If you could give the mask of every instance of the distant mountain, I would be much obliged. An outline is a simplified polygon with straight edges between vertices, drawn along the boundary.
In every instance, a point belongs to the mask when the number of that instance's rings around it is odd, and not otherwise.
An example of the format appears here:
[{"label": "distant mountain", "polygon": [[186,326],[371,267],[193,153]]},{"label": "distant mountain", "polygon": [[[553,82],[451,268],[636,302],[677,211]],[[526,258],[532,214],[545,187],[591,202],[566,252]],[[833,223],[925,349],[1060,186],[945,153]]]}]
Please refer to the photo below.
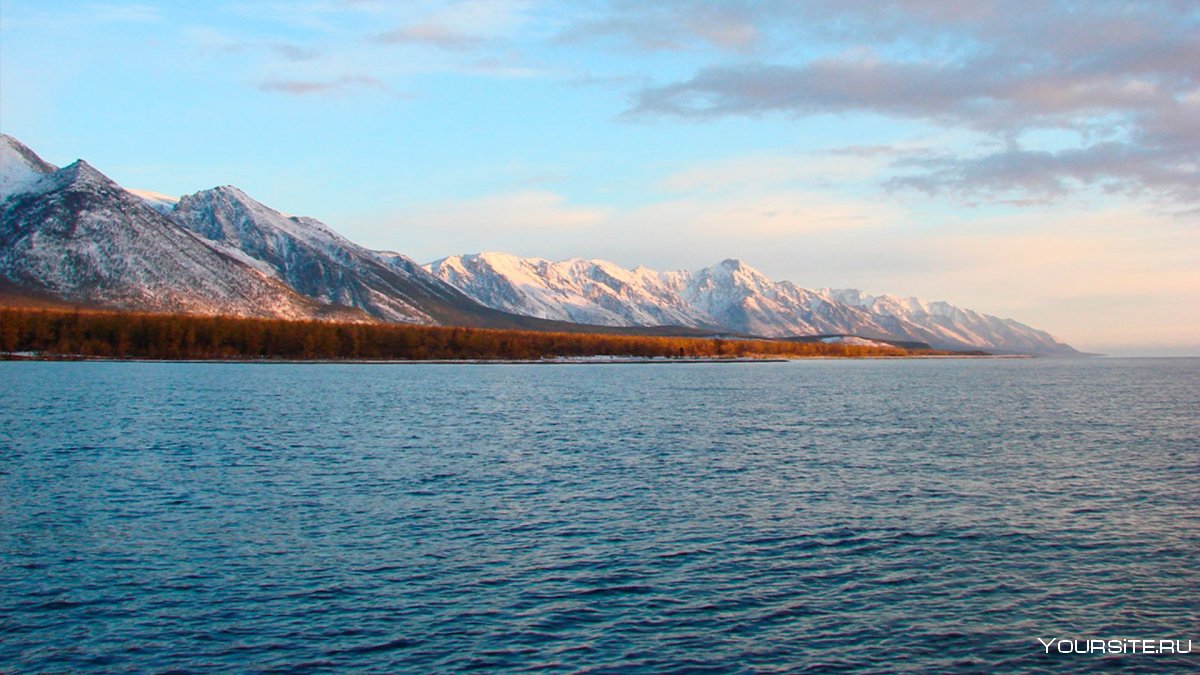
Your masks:
[{"label": "distant mountain", "polygon": [[430,272],[488,306],[537,317],[623,326],[670,323],[772,337],[827,335],[851,335],[897,342],[919,342],[946,349],[1065,355],[1078,353],[1046,333],[1009,319],[1001,319],[940,302],[927,303],[918,299],[868,295],[856,290],[836,289],[808,290],[786,281],[776,282],[734,258],[700,270],[658,272],[641,267],[629,271],[607,261],[574,259],[558,262],[494,253],[451,256],[428,264]]},{"label": "distant mountain", "polygon": [[0,301],[22,305],[79,305],[148,311],[295,318],[328,318],[517,329],[627,333],[696,334],[696,329],[672,327],[652,331],[558,322],[503,312],[479,303],[400,253],[370,250],[349,241],[316,219],[287,216],[256,201],[234,186],[223,186],[180,198],[122,187],[81,160],[60,171],[11,136],[0,135]]},{"label": "distant mountain", "polygon": [[493,253],[448,257],[424,267],[399,253],[365,249],[315,219],[285,215],[250,198],[236,187],[223,186],[179,198],[125,189],[80,159],[60,170],[8,135],[0,135],[0,294],[6,302],[78,304],[136,310],[292,318],[327,318],[541,330],[679,334],[731,333],[774,337],[833,336],[928,344],[944,348],[1044,354],[1075,354],[1074,350],[1045,333],[1019,323],[936,302],[868,295],[856,290],[808,290],[787,282],[776,282],[733,258],[697,271],[656,272],[643,267],[627,270],[606,261],[574,259],[558,262]]},{"label": "distant mountain", "polygon": [[576,328],[505,313],[486,307],[428,273],[421,265],[398,253],[368,250],[344,238],[317,220],[283,215],[228,185],[177,199],[156,193],[126,190],[82,160],[59,170],[14,138],[0,134],[0,292],[9,302],[74,304],[134,310],[290,318],[326,318],[513,328],[570,330]]},{"label": "distant mountain", "polygon": [[608,262],[573,259],[555,263],[540,258],[523,258],[503,253],[486,253],[445,258],[425,267],[437,277],[457,287],[487,306],[514,313],[554,320],[614,326],[677,325],[720,328],[716,323],[706,326],[707,316],[687,305],[679,295],[673,280],[643,268],[627,270]]},{"label": "distant mountain", "polygon": [[271,276],[258,272],[234,255],[220,251],[170,220],[81,160],[59,170],[39,158],[31,150],[9,136],[0,136],[0,278],[6,287],[77,303],[161,311],[299,318],[330,315],[348,317],[352,314],[325,306],[298,293]]},{"label": "distant mountain", "polygon": [[1080,355],[1077,351],[1047,333],[1011,319],[1004,319],[957,307],[943,301],[926,302],[914,297],[903,298],[889,295],[870,295],[854,289],[822,289],[820,292],[837,301],[868,310],[884,327],[893,332],[902,332],[910,338],[957,349],[974,348],[997,352],[1056,355]]},{"label": "distant mountain", "polygon": [[483,309],[456,289],[435,278],[416,263],[397,253],[368,250],[342,237],[318,220],[284,215],[252,199],[236,187],[224,186],[182,197],[169,213],[175,221],[220,249],[263,272],[279,279],[298,292],[325,304],[354,307],[384,321],[431,324],[452,322],[462,313],[478,312]]}]

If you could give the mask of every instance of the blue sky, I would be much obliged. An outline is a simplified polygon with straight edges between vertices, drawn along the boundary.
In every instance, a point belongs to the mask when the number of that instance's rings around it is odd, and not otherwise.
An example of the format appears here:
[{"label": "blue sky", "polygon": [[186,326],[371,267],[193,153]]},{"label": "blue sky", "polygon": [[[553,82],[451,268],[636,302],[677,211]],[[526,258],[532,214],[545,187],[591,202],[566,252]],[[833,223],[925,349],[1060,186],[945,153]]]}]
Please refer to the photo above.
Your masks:
[{"label": "blue sky", "polygon": [[1200,354],[1200,39],[1200,5],[1192,2],[891,2],[482,2],[70,2],[5,0],[0,12],[0,126],[55,164],[83,157],[124,185],[178,195],[230,183],[279,210],[318,217],[354,240],[426,261],[456,253],[499,249],[526,256],[606,258],[628,267],[696,268],[737,256],[776,279],[942,299],[1044,328],[1081,349],[1111,353]]}]

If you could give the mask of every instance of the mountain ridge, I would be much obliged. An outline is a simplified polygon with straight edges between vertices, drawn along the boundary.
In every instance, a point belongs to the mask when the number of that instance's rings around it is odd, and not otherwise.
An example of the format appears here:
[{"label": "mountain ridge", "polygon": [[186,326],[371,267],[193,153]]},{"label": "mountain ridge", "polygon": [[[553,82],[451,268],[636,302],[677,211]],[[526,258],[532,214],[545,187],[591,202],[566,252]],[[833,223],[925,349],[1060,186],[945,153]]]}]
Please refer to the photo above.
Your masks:
[{"label": "mountain ridge", "polygon": [[[298,318],[327,314],[324,307],[211,247],[143,203],[82,159],[60,169],[33,161],[3,137],[5,176],[11,178],[25,168],[23,180],[6,182],[0,209],[0,274],[9,283],[36,293],[83,303],[154,310]],[[14,155],[27,162],[14,168]]]},{"label": "mountain ridge", "polygon": [[707,268],[660,272],[641,266],[628,270],[605,260],[576,258],[556,262],[495,252],[447,257],[424,266],[397,252],[365,249],[316,219],[285,214],[259,202],[235,186],[224,185],[180,197],[123,188],[81,158],[60,170],[13,137],[0,133],[0,290],[9,295],[137,310],[291,318],[311,318],[579,332],[792,337],[840,335],[892,342],[926,343],[942,349],[985,349],[1004,352],[1075,354],[1072,348],[1029,326],[942,303],[867,294],[853,289],[805,289],[786,281],[775,282],[740,260],[729,258]]},{"label": "mountain ridge", "polygon": [[426,269],[487,305],[517,313],[556,319],[586,317],[595,322],[613,325],[637,325],[654,311],[647,303],[660,302],[659,308],[684,325],[778,338],[838,334],[895,342],[920,342],[944,349],[1071,355],[1079,353],[1049,334],[1013,320],[995,317],[939,301],[932,302],[889,295],[871,295],[855,289],[805,289],[787,281],[777,282],[735,257],[698,270],[657,271],[641,266],[629,270],[607,261],[572,258],[557,262],[493,251],[445,257],[427,264]]}]

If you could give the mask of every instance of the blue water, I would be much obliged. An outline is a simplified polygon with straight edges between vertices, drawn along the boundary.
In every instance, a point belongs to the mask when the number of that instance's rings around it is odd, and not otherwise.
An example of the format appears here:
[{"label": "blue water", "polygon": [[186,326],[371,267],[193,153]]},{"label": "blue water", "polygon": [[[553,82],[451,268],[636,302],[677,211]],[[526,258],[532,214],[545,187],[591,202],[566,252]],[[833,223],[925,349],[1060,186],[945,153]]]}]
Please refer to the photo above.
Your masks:
[{"label": "blue water", "polygon": [[[438,672],[462,670],[712,672],[796,671],[1165,672],[1200,670],[1200,360],[1037,360],[817,361],[751,364],[543,365],[289,365],[154,363],[0,363],[0,671],[326,671]],[[1045,654],[1038,637],[1192,639],[1192,656]]]}]

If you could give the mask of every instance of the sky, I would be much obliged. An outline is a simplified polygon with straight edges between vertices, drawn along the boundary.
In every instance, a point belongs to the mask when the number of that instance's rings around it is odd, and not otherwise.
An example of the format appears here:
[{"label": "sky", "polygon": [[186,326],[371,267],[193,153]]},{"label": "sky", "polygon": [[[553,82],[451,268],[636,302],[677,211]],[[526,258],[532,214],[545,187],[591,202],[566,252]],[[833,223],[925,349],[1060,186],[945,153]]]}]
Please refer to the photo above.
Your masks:
[{"label": "sky", "polygon": [[1119,355],[1200,355],[1200,1],[1149,2],[981,0],[651,2],[495,0],[383,2],[359,0],[160,2],[0,0],[0,127],[56,165],[83,158],[126,187],[180,195],[230,183],[280,211],[317,217],[356,242],[430,261],[453,254],[495,250],[553,259],[580,257],[662,269],[699,269],[730,257],[807,288],[842,287],[943,300],[1042,328],[1081,350]]}]

